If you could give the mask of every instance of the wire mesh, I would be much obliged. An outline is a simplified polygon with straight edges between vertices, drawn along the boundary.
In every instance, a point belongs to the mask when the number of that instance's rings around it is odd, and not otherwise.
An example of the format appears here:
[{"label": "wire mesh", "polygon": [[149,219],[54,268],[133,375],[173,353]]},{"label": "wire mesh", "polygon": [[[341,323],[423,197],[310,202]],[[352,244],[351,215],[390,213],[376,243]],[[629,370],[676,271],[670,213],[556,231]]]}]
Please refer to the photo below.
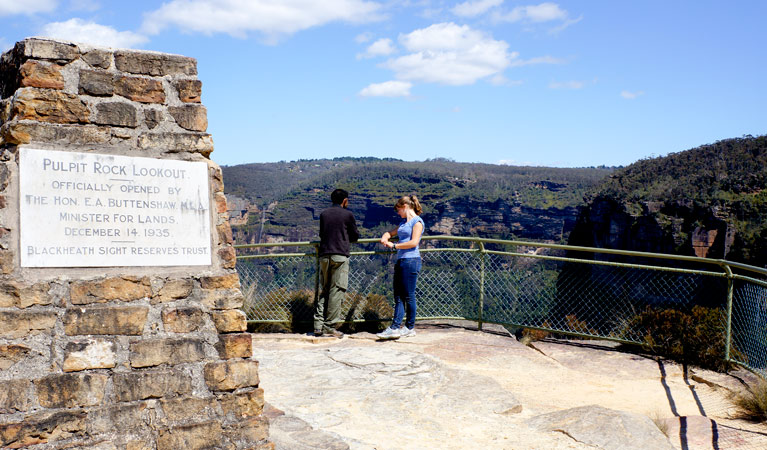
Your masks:
[{"label": "wire mesh", "polygon": [[767,378],[767,288],[752,282],[736,280],[733,296],[731,336],[731,359],[748,367],[760,374],[763,378]]},{"label": "wire mesh", "polygon": [[[663,346],[684,334],[701,337],[702,345],[712,346],[715,357],[724,359],[728,283],[724,273],[679,268],[639,266],[624,258],[623,263],[516,254],[487,253],[464,247],[435,248],[422,252],[423,266],[417,284],[417,319],[456,318],[504,324],[512,328],[532,328],[550,332]],[[249,320],[257,322],[279,322],[292,326],[312,321],[316,276],[316,255],[239,259],[237,266],[246,300],[244,308]],[[377,322],[390,320],[393,313],[393,253],[353,254],[350,260],[349,286],[341,314],[346,322]],[[746,281],[735,280],[732,313],[731,359],[767,376],[767,287]]]}]

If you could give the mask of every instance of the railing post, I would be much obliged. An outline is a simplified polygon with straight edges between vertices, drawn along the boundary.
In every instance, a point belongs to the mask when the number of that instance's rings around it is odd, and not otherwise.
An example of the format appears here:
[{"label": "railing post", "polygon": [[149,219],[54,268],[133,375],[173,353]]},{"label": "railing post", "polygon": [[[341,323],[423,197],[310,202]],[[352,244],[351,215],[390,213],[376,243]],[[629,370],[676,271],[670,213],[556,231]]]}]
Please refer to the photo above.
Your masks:
[{"label": "railing post", "polygon": [[478,323],[478,330],[482,332],[483,324],[484,293],[485,275],[485,257],[486,255],[485,250],[484,243],[480,242],[479,244],[480,260],[480,291],[479,300]]},{"label": "railing post", "polygon": [[314,244],[316,261],[315,272],[315,281],[314,298],[314,302],[315,308],[319,301],[319,295],[320,273],[320,265],[319,248],[319,244],[316,243]]},{"label": "railing post", "polygon": [[733,274],[731,269],[728,265],[724,265],[724,268],[727,274],[728,291],[727,296],[727,306],[725,346],[725,361],[730,362],[731,340],[732,314],[734,284],[733,279]]}]

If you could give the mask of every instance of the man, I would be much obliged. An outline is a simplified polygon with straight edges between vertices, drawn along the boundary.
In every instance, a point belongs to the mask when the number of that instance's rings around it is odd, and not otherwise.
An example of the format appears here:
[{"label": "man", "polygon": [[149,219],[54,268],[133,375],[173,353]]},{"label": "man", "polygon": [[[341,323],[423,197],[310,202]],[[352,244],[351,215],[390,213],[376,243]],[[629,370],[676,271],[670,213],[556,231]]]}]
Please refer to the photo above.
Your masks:
[{"label": "man", "polygon": [[337,328],[340,318],[341,306],[345,297],[348,283],[350,243],[359,240],[359,235],[353,214],[346,209],[348,205],[348,192],[342,189],[335,189],[331,195],[332,206],[324,210],[320,215],[320,233],[319,262],[321,294],[315,305],[314,324],[314,336],[320,336],[326,334],[338,337],[344,336]]}]

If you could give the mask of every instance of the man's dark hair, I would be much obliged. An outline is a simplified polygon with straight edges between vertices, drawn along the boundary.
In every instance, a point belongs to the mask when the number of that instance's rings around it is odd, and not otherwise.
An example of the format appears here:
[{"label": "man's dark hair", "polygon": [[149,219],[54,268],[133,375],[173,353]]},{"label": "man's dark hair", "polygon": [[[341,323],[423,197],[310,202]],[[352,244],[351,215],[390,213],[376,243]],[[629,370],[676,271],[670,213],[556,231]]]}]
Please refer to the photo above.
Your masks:
[{"label": "man's dark hair", "polygon": [[348,192],[342,189],[335,189],[331,194],[331,200],[333,204],[335,204],[340,205],[343,201],[344,200],[348,198]]}]

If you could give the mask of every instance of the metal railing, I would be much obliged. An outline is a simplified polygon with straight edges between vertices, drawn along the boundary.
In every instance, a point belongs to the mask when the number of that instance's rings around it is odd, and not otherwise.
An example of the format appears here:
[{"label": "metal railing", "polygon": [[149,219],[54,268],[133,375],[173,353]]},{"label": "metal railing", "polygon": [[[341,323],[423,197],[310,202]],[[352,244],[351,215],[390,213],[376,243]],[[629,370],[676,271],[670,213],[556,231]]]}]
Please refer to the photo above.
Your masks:
[{"label": "metal railing", "polygon": [[[512,328],[637,344],[665,345],[657,339],[676,333],[701,333],[700,341],[716,347],[717,357],[744,366],[767,379],[767,270],[729,261],[685,256],[581,247],[545,243],[450,236],[424,236],[421,251],[424,263],[417,285],[417,319],[462,319],[476,321],[480,329],[483,323],[496,323]],[[237,266],[246,300],[244,308],[250,322],[288,324],[293,327],[311,323],[314,303],[319,293],[317,242],[287,242],[236,246],[239,252]],[[369,324],[391,319],[393,259],[392,251],[364,250],[352,252],[349,285],[343,311],[346,323]],[[375,248],[378,239],[362,239],[357,246]],[[303,252],[273,252],[295,247]]]}]

